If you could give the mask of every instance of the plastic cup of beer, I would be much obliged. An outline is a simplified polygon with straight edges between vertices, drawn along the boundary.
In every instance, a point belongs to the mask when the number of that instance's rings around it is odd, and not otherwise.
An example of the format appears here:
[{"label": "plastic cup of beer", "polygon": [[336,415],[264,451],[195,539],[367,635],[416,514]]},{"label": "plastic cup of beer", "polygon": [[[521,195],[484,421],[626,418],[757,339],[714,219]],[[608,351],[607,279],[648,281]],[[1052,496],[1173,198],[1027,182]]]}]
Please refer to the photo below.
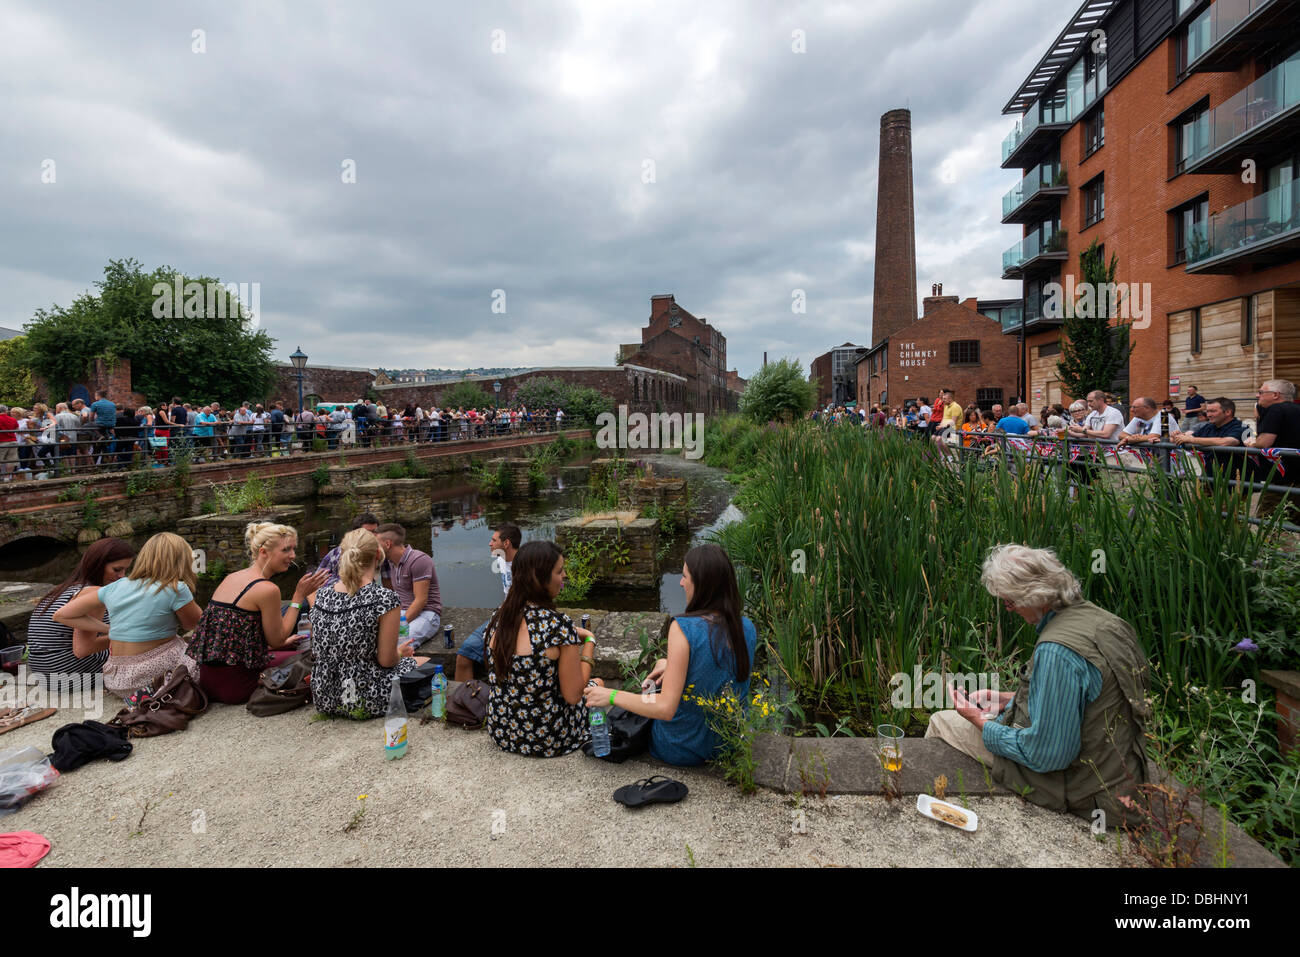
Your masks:
[{"label": "plastic cup of beer", "polygon": [[886,771],[895,772],[902,770],[902,745],[904,734],[901,728],[891,725],[881,725],[876,728],[878,753],[882,766]]}]

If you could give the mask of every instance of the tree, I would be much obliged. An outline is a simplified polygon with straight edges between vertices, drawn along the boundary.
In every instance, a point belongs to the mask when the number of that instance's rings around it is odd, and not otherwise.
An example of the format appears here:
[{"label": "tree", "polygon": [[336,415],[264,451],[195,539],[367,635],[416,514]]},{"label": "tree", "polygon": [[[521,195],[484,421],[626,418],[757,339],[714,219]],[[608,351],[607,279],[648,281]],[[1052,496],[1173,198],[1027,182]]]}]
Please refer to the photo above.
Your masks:
[{"label": "tree", "polygon": [[473,382],[463,381],[454,385],[442,395],[441,406],[449,408],[476,408],[487,405],[489,397],[486,392]]},{"label": "tree", "polygon": [[569,418],[593,423],[600,413],[613,410],[613,401],[610,396],[592,387],[573,385],[557,378],[537,377],[528,380],[519,387],[515,394],[514,402],[529,408],[563,409]]},{"label": "tree", "polygon": [[[96,293],[85,292],[65,308],[55,305],[49,310],[39,309],[26,329],[24,353],[33,370],[48,381],[52,396],[65,394],[70,385],[82,379],[96,358],[131,361],[132,387],[155,402],[176,395],[202,401],[213,399],[229,405],[264,397],[274,381],[273,354],[274,340],[263,330],[253,327],[241,314],[241,302],[217,279],[184,276],[166,265],[146,274],[138,261],[110,259]],[[179,282],[182,296],[173,296]]]},{"label": "tree", "polygon": [[1080,254],[1081,279],[1078,298],[1071,310],[1065,310],[1061,339],[1061,358],[1057,364],[1063,391],[1073,397],[1082,397],[1095,390],[1107,391],[1127,361],[1132,350],[1127,322],[1112,326],[1111,321],[1120,304],[1114,280],[1117,270],[1117,256],[1113,255],[1107,266],[1098,242],[1095,238],[1090,247]]},{"label": "tree", "polygon": [[0,341],[0,402],[13,406],[30,406],[35,396],[35,385],[30,367],[26,363],[26,344],[23,335],[7,340]]},{"label": "tree", "polygon": [[793,359],[786,358],[762,367],[750,380],[740,399],[740,412],[759,424],[771,421],[788,421],[801,417],[812,409],[816,400],[816,383],[807,381],[799,363]]}]

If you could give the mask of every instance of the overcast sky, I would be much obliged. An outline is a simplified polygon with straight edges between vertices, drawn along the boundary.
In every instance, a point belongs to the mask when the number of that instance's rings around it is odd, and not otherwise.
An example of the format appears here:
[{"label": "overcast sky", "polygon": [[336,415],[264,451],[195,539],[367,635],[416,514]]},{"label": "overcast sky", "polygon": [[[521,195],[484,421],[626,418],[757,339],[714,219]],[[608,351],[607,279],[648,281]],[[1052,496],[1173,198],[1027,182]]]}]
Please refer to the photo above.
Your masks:
[{"label": "overcast sky", "polygon": [[[934,0],[827,2],[568,0],[425,2],[22,3],[0,0],[0,326],[21,327],[38,307],[68,303],[98,280],[111,257],[260,285],[261,321],[285,356],[299,345],[319,364],[406,367],[612,365],[617,343],[639,341],[652,294],[667,293],[727,335],[729,364],[749,376],[767,353],[808,361],[834,344],[869,341],[880,114],[899,106],[912,109],[919,293],[942,281],[946,294],[1018,297],[1020,284],[1000,281],[1000,255],[1021,233],[1000,223],[1000,197],[1018,177],[999,168],[999,145],[1014,123],[999,111],[1076,8],[1073,2]],[[790,311],[795,288],[807,291],[807,313]],[[493,290],[504,290],[505,314],[493,313]]]}]

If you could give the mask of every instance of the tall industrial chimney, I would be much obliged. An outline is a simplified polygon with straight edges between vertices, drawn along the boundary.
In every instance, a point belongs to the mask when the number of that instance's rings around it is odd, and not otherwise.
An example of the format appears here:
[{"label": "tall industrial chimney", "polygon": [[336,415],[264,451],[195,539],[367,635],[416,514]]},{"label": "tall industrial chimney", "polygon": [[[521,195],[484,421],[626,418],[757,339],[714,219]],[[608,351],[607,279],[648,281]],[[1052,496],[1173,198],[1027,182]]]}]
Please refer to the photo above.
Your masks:
[{"label": "tall industrial chimney", "polygon": [[872,326],[872,347],[917,319],[917,292],[911,147],[910,109],[897,109],[883,114],[881,118]]}]

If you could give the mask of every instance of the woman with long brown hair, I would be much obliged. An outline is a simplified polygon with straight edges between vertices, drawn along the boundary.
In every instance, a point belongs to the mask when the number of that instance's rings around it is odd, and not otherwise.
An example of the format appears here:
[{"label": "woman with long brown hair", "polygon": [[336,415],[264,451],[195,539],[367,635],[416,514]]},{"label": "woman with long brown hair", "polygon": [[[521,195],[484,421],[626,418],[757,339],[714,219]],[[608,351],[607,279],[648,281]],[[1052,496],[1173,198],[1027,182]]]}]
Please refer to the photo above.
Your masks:
[{"label": "woman with long brown hair", "polygon": [[53,683],[64,684],[67,675],[100,672],[109,655],[107,649],[95,650],[95,635],[55,622],[53,616],[86,587],[97,589],[125,576],[135,554],[129,543],[117,538],[107,537],[98,540],[90,545],[71,575],[44,596],[33,611],[28,628],[28,667],[31,672],[44,675]]},{"label": "woman with long brown hair", "polygon": [[697,702],[682,695],[687,686],[694,688],[692,698],[716,698],[730,683],[742,708],[748,704],[750,679],[757,638],[753,622],[744,616],[734,568],[726,552],[720,546],[710,544],[694,547],[686,554],[681,583],[687,597],[686,613],[675,618],[668,635],[668,657],[657,661],[646,682],[663,683],[656,694],[637,694],[595,686],[586,688],[585,697],[588,707],[616,705],[628,711],[653,719],[650,752],[659,761],[680,766],[698,765],[717,756],[722,743]]},{"label": "woman with long brown hair", "polygon": [[582,688],[590,679],[594,661],[594,637],[555,609],[554,601],[565,581],[563,552],[551,541],[531,541],[520,547],[511,565],[511,588],[484,631],[488,650],[490,695],[486,715],[487,728],[494,741],[504,750],[529,756],[554,757],[577,750],[588,737],[586,706],[582,702]]}]

